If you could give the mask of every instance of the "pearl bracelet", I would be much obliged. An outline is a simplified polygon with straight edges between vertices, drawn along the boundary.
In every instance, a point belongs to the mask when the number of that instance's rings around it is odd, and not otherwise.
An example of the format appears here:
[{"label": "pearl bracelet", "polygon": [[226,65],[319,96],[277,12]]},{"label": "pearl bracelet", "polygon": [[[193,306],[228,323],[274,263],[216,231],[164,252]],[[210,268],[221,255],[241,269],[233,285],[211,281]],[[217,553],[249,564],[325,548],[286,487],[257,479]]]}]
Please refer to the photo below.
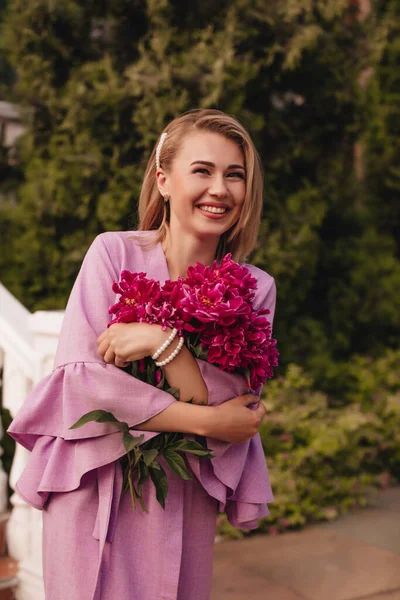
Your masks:
[{"label": "pearl bracelet", "polygon": [[162,353],[171,343],[176,336],[177,334],[177,329],[173,328],[172,332],[168,338],[161,346],[152,356],[151,359],[156,360]]},{"label": "pearl bracelet", "polygon": [[159,362],[155,362],[156,367],[162,367],[166,365],[174,359],[178,354],[182,348],[184,343],[184,336],[180,337],[179,342],[177,346],[173,352],[164,360]]}]

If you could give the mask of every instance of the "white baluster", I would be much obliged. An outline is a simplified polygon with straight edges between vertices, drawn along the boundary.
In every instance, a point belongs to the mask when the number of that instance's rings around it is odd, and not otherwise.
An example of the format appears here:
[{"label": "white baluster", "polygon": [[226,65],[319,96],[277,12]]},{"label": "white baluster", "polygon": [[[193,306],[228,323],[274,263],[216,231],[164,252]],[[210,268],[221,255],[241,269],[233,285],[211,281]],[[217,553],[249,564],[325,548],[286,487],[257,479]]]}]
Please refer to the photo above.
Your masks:
[{"label": "white baluster", "polygon": [[[7,541],[9,554],[18,560],[22,560],[25,555],[29,552],[30,544],[30,508],[15,492],[10,499],[13,509],[7,525]],[[9,353],[5,353],[4,359],[3,378],[3,405],[10,410],[12,417],[14,417],[22,405],[32,386],[31,380],[27,379],[12,359],[12,357]],[[17,444],[10,476],[10,487],[15,490],[15,484],[24,468],[26,464],[29,452]]]},{"label": "white baluster", "polygon": [[[4,470],[2,462],[0,460],[0,514],[6,513],[8,508],[8,478],[6,473]],[[3,368],[4,364],[4,351],[0,348],[0,368]],[[0,439],[3,439],[4,433],[2,422],[0,419]],[[0,456],[2,456],[3,452],[2,448],[0,448]]]},{"label": "white baluster", "polygon": [[[63,312],[38,312],[32,315],[9,294],[0,283],[0,336],[4,359],[3,383],[3,405],[10,410],[12,417],[16,415],[32,388],[36,384],[52,370],[57,344],[63,316]],[[11,497],[12,511],[7,530],[7,538],[9,554],[21,562],[18,575],[19,582],[15,597],[19,600],[44,600],[44,594],[42,568],[42,513],[26,504],[15,491]],[[27,463],[29,452],[17,444],[10,477],[10,486],[15,490],[15,485]]]}]

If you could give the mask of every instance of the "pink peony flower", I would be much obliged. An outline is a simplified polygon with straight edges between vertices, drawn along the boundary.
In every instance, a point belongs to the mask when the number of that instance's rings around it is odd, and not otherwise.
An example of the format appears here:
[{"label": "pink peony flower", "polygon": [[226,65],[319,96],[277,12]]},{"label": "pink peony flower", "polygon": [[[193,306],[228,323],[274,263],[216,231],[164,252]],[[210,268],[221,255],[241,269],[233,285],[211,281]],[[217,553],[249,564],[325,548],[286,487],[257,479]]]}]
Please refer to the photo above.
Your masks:
[{"label": "pink peony flower", "polygon": [[239,296],[233,296],[224,284],[215,282],[213,286],[205,283],[198,288],[183,286],[183,296],[180,307],[185,321],[184,329],[187,331],[203,331],[206,323],[213,323],[222,327],[227,327],[237,322],[240,317],[244,317],[250,314],[251,310],[251,305]]},{"label": "pink peony flower", "polygon": [[257,312],[253,311],[238,318],[234,324],[228,327],[220,326],[216,321],[206,324],[200,335],[200,344],[208,351],[207,360],[221,369],[227,371],[248,372],[246,379],[250,388],[258,392],[267,379],[273,376],[272,367],[278,364],[278,353],[275,347],[276,340],[271,339],[271,326],[265,315],[271,311],[263,308]]},{"label": "pink peony flower", "polygon": [[179,335],[182,335],[183,324],[185,319],[189,320],[191,317],[184,314],[182,309],[183,287],[183,278],[180,278],[175,281],[167,280],[164,284],[161,290],[163,301],[174,308],[174,325],[178,330]]},{"label": "pink peony flower", "polygon": [[238,322],[238,320],[247,317],[252,311],[251,301],[253,300],[257,282],[251,275],[248,269],[235,263],[229,254],[224,257],[219,265],[215,260],[210,267],[198,263],[194,266],[188,268],[188,276],[179,282],[179,299],[181,316],[185,323],[184,330],[188,332],[200,332],[206,330],[206,325],[211,323],[223,327],[228,327]]},{"label": "pink peony flower", "polygon": [[200,341],[203,348],[208,348],[208,362],[215,364],[222,370],[231,372],[242,367],[243,360],[241,356],[246,346],[246,342],[244,329],[237,326],[222,328],[224,327],[212,328],[204,331],[200,337]]},{"label": "pink peony flower", "polygon": [[[116,316],[109,325],[116,322],[144,322],[161,324],[163,328],[168,327],[176,327],[180,335],[184,332],[195,349],[199,343],[207,355],[207,360],[222,370],[243,373],[250,388],[255,391],[260,389],[266,379],[273,377],[273,367],[277,366],[279,353],[276,348],[276,340],[271,339],[271,326],[266,316],[271,311],[264,309],[255,312],[252,305],[258,280],[252,277],[248,268],[233,261],[228,253],[218,265],[215,260],[210,267],[198,263],[188,269],[187,277],[172,281],[166,281],[162,288],[158,281],[146,277],[145,273],[133,273],[122,270],[120,283],[113,283],[113,292],[120,294],[119,299],[108,311]],[[156,371],[156,381],[161,381],[161,371]]]},{"label": "pink peony flower", "polygon": [[251,276],[250,272],[246,267],[235,262],[231,259],[231,254],[227,254],[222,260],[219,266],[215,260],[210,267],[205,266],[199,263],[188,269],[188,275],[184,282],[191,287],[202,286],[206,281],[211,285],[217,283],[223,283],[232,295],[238,295],[250,302],[253,300],[257,286],[257,280]]},{"label": "pink peony flower", "polygon": [[115,318],[109,323],[109,326],[117,322],[123,322],[127,323],[136,322],[144,322],[161,324],[163,328],[173,327],[175,309],[171,304],[163,299],[159,282],[155,280],[147,278],[145,273],[132,273],[124,269],[121,273],[120,283],[114,282],[112,288],[115,293],[120,294],[119,301],[109,308],[109,314],[114,314]]},{"label": "pink peony flower", "polygon": [[250,386],[252,390],[259,390],[266,380],[273,377],[273,367],[278,366],[278,359],[279,353],[276,348],[276,340],[271,338],[260,361],[255,361],[250,367]]}]

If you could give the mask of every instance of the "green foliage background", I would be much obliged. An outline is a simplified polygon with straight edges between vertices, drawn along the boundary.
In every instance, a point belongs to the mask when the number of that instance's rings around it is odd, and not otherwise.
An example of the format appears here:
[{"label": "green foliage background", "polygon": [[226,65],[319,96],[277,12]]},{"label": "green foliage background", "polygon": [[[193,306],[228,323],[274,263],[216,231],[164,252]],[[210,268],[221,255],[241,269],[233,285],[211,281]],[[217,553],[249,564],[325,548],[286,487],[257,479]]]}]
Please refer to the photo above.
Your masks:
[{"label": "green foliage background", "polygon": [[[343,432],[336,432],[347,449],[356,444],[350,428],[365,431],[364,414],[375,415],[376,405],[348,399],[363,386],[364,360],[373,365],[399,348],[400,242],[400,176],[399,117],[400,1],[376,1],[366,16],[357,0],[232,0],[192,2],[190,8],[175,0],[110,0],[106,2],[63,0],[3,0],[0,4],[0,94],[21,105],[28,130],[19,145],[20,165],[10,166],[4,153],[0,156],[0,266],[2,281],[30,310],[63,308],[86,250],[96,234],[105,230],[128,229],[136,224],[136,204],[147,158],[166,122],[190,107],[215,107],[236,115],[251,131],[265,168],[265,203],[259,244],[251,260],[276,277],[278,296],[274,328],[280,351],[280,379],[266,385],[267,401],[283,412],[298,409],[291,392],[294,378],[307,377],[299,401],[308,405],[305,418],[311,431],[320,418],[320,435],[326,430],[336,411],[342,411]],[[283,425],[294,441],[288,446],[294,462],[279,469],[299,470],[301,448],[318,444],[312,435],[303,439],[290,419]],[[278,456],[273,447],[283,430],[270,429],[268,420],[263,438],[267,456]],[[324,452],[315,468],[321,470],[328,461],[344,460],[334,441],[334,449]],[[336,500],[315,495],[322,504],[313,517],[322,518],[323,506],[342,505],[342,490]],[[391,461],[376,457],[377,471],[399,476]],[[374,479],[361,457],[348,481],[358,472],[369,481]],[[348,425],[349,405],[356,410],[355,425]],[[306,509],[293,525],[313,516]],[[342,483],[350,498],[353,483]],[[380,415],[371,427],[381,428]]]}]

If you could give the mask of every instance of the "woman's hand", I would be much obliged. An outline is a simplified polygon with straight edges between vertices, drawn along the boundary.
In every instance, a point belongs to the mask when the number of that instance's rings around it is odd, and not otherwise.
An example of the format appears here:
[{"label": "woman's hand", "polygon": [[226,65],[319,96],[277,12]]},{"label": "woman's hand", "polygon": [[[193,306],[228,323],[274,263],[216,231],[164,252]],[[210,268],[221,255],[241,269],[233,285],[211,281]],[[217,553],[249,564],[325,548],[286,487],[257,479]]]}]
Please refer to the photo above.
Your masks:
[{"label": "woman's hand", "polygon": [[[234,443],[242,442],[252,438],[257,434],[260,425],[266,413],[266,410],[262,402],[260,402],[258,397],[250,393],[245,395],[236,397],[216,407],[210,407],[214,411],[207,428],[206,435],[224,441]],[[249,405],[259,402],[259,406],[255,409],[250,409]]]},{"label": "woman's hand", "polygon": [[161,331],[161,327],[144,323],[116,323],[111,326],[100,335],[97,340],[98,348],[98,352],[104,359],[106,363],[113,364],[119,367],[124,367],[133,361],[139,360],[152,354],[155,342],[155,340],[163,339],[168,333]]}]

